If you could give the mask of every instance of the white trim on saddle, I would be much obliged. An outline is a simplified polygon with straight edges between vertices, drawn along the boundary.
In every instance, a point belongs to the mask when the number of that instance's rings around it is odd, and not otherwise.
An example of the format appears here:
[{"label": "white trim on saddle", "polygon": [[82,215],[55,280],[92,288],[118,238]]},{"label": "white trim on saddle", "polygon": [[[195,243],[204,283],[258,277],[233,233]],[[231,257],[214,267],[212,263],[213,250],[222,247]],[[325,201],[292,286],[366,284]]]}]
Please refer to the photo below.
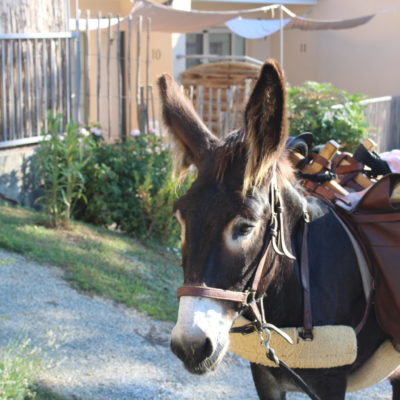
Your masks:
[{"label": "white trim on saddle", "polygon": [[365,294],[366,302],[368,303],[372,288],[372,277],[370,273],[366,259],[362,250],[359,244],[349,229],[337,214],[333,212],[334,215],[341,225],[347,234],[352,244],[357,260],[362,281],[364,293]]}]

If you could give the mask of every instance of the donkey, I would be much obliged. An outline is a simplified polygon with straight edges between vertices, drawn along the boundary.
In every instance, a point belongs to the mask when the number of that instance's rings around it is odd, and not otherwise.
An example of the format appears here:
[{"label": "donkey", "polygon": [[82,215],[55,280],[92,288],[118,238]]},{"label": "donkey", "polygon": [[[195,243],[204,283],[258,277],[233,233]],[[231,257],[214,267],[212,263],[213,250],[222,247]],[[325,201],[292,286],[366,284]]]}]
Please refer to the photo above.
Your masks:
[{"label": "donkey", "polygon": [[[197,169],[197,177],[188,191],[175,204],[174,213],[181,227],[181,239],[184,286],[177,292],[180,297],[178,318],[171,336],[171,349],[182,361],[187,370],[195,374],[202,374],[215,369],[220,363],[228,349],[230,328],[241,311],[240,303],[231,298],[236,293],[244,293],[254,279],[255,270],[264,254],[265,264],[257,289],[256,299],[263,302],[266,320],[279,327],[303,327],[303,291],[299,269],[304,213],[309,215],[307,242],[308,250],[312,315],[314,326],[329,325],[344,325],[356,327],[364,315],[366,304],[361,278],[353,248],[343,228],[330,208],[320,200],[304,196],[297,184],[285,150],[287,127],[285,111],[285,85],[282,70],[275,60],[266,60],[245,108],[243,129],[236,130],[224,139],[217,138],[208,130],[178,86],[168,74],[161,76],[158,81],[162,103],[164,122],[173,140],[174,161],[177,172],[183,174],[193,164]],[[372,309],[358,337],[358,355],[354,364],[337,368],[296,370],[321,400],[345,399],[347,377],[364,363],[387,337],[379,326]],[[252,375],[259,398],[265,400],[285,399],[285,392],[299,390],[280,369],[251,364]],[[271,202],[271,188],[275,185],[280,194],[283,222],[280,228],[285,251],[277,251],[266,243],[271,241],[271,220],[274,206]],[[400,380],[392,378],[393,399],[400,400]],[[225,299],[223,293],[229,294]]]}]

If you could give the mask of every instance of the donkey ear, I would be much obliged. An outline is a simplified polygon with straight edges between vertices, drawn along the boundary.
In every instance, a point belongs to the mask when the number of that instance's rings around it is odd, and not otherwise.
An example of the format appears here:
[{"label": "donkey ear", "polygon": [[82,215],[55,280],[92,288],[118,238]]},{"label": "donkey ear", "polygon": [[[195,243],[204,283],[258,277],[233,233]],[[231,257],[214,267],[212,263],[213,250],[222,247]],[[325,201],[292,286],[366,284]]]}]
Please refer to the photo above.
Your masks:
[{"label": "donkey ear", "polygon": [[174,158],[176,168],[181,170],[186,169],[192,164],[198,167],[205,156],[210,150],[216,146],[218,140],[207,128],[196,113],[192,104],[189,100],[182,92],[171,76],[164,74],[158,79],[158,83],[162,104],[163,117],[164,123],[167,127],[175,142],[175,152],[177,153]]},{"label": "donkey ear", "polygon": [[287,133],[285,109],[285,84],[282,71],[278,63],[274,60],[267,60],[263,66],[258,80],[255,85],[246,107],[245,114],[245,140],[247,145],[248,157],[245,173],[244,190],[252,186],[259,186],[265,178],[267,171],[275,160],[278,158],[286,142],[287,137]]}]

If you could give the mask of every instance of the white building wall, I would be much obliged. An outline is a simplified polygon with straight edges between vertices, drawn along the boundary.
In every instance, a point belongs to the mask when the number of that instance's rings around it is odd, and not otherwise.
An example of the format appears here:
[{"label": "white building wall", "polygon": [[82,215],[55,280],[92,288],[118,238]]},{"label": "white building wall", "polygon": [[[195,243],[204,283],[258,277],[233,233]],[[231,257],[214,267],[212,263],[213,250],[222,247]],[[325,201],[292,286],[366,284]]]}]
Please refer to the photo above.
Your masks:
[{"label": "white building wall", "polygon": [[[173,74],[176,80],[180,73],[186,69],[185,58],[177,59],[177,55],[186,55],[186,34],[172,34],[173,59]],[[173,8],[177,9],[186,10],[191,10],[191,0],[173,0]]]}]

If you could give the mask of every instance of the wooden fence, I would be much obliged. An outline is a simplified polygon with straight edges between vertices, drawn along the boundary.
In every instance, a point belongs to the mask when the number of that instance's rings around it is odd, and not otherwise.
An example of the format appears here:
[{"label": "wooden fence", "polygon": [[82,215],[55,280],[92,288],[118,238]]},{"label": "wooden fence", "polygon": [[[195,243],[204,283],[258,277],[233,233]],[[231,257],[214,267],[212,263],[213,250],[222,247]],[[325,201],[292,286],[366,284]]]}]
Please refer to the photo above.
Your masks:
[{"label": "wooden fence", "polygon": [[0,83],[0,147],[6,147],[34,143],[43,130],[47,132],[47,114],[49,110],[62,113],[66,120],[71,120],[74,107],[74,100],[76,89],[72,81],[71,70],[71,55],[78,39],[74,33],[66,32],[51,34],[0,34],[0,66],[1,70]]},{"label": "wooden fence", "polygon": [[87,11],[84,16],[80,18],[80,51],[78,55],[81,59],[77,63],[82,69],[80,88],[79,119],[87,122],[94,121],[100,123],[107,139],[113,140],[126,138],[135,126],[143,132],[154,126],[155,113],[153,87],[150,83],[150,72],[151,20],[140,17],[133,19],[129,16],[123,20],[119,16],[113,17],[109,15],[104,18],[99,12],[96,18],[91,18]]},{"label": "wooden fence", "polygon": [[198,65],[183,72],[180,77],[181,82],[185,89],[187,94],[194,104],[200,116],[207,125],[209,129],[219,136],[222,137],[234,129],[241,127],[243,124],[243,112],[252,88],[260,72],[261,67],[258,63],[250,62],[245,58],[241,63],[233,58],[231,59]]},{"label": "wooden fence", "polygon": [[378,146],[378,151],[381,152],[400,148],[400,96],[388,96],[386,97],[374,98],[363,101],[365,108],[365,113],[367,121],[370,123],[369,134],[370,137],[375,140]]},{"label": "wooden fence", "polygon": [[114,18],[110,15],[104,18],[99,14],[94,20],[87,12],[83,17],[78,19],[72,32],[66,32],[42,34],[0,34],[0,148],[31,144],[39,141],[42,134],[47,132],[47,116],[49,111],[62,114],[65,124],[71,120],[85,124],[92,122],[99,122],[107,139],[114,140],[126,137],[135,126],[143,130],[149,129],[156,118],[154,107],[154,97],[149,75],[150,65],[151,20],[143,21],[141,17],[135,20],[128,18],[123,23],[119,17]]},{"label": "wooden fence", "polygon": [[[154,127],[154,121],[158,120],[155,109],[153,88],[150,79],[151,20],[126,18],[123,22],[118,16],[114,18],[110,15],[104,18],[99,14],[93,19],[88,13],[78,19],[72,32],[40,34],[0,34],[0,148],[31,144],[40,140],[41,134],[47,132],[47,112],[62,113],[65,122],[72,120],[85,123],[96,121],[100,123],[107,139],[112,140],[125,138],[134,127],[144,131]],[[185,89],[203,120],[215,134],[222,136],[241,125],[244,106],[251,90],[252,79],[243,79],[242,83],[217,87],[186,84]],[[375,139],[381,151],[400,146],[400,98],[388,97],[366,100],[366,115],[376,133]]]},{"label": "wooden fence", "polygon": [[198,114],[210,130],[219,137],[223,137],[233,130],[243,126],[243,115],[244,107],[247,102],[250,92],[252,82],[250,79],[245,81],[245,86],[233,85],[227,88],[217,88],[191,85],[185,88],[185,93],[193,103]]}]

